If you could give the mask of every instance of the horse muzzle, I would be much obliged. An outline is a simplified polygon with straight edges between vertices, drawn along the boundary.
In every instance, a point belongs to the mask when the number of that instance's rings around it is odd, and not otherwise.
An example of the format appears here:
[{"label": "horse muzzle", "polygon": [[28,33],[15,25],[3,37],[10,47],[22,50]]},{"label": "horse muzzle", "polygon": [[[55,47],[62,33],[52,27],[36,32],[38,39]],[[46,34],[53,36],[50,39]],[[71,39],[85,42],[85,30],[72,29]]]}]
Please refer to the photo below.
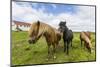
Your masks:
[{"label": "horse muzzle", "polygon": [[35,42],[35,40],[28,40],[29,44],[34,44]]}]

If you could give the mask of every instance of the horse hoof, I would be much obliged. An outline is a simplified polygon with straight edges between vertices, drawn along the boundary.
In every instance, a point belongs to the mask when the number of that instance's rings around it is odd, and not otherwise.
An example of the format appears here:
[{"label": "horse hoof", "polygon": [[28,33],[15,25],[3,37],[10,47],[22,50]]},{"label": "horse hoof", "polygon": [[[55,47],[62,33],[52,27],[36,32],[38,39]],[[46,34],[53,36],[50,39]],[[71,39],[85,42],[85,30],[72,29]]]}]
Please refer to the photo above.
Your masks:
[{"label": "horse hoof", "polygon": [[50,60],[48,59],[47,57],[46,61]]},{"label": "horse hoof", "polygon": [[93,50],[91,50],[91,53],[93,53]]},{"label": "horse hoof", "polygon": [[56,59],[56,56],[54,56],[53,59]]},{"label": "horse hoof", "polygon": [[66,55],[69,55],[67,52]]},{"label": "horse hoof", "polygon": [[26,48],[25,50],[30,50],[30,48]]}]

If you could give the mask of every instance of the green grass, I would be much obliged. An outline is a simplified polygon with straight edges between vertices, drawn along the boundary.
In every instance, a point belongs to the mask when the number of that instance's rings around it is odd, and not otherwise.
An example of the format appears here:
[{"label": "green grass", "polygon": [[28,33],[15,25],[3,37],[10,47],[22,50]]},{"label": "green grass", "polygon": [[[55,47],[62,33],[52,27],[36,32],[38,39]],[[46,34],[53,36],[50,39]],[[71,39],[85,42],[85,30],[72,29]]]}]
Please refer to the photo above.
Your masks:
[{"label": "green grass", "polygon": [[87,61],[94,61],[96,60],[95,51],[95,35],[96,34],[92,33],[92,39],[91,39],[93,47],[93,51],[92,54],[89,53],[86,48],[85,49],[83,45],[81,48],[80,42],[79,35],[78,31],[77,33],[74,33],[73,46],[74,47],[70,47],[69,54],[70,55],[66,55],[63,51],[63,40],[60,41],[60,45],[57,49],[56,56],[57,58],[54,60],[50,59],[52,60],[47,61],[46,58],[47,60],[47,54],[48,56],[47,51],[48,51],[47,49],[48,47],[44,37],[42,37],[38,40],[36,44],[30,44],[27,42],[28,38],[27,32],[12,32],[12,65],[17,65],[32,64],[39,64],[54,63],[59,63],[68,62],[72,62]]}]

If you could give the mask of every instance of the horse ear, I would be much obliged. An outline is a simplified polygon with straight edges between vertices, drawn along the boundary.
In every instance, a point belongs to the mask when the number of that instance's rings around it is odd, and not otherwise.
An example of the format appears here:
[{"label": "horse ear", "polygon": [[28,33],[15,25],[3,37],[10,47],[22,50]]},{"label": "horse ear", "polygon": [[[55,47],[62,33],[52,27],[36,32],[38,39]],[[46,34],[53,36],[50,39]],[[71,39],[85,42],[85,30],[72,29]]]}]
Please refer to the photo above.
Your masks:
[{"label": "horse ear", "polygon": [[37,25],[39,26],[40,25],[40,21],[37,21]]},{"label": "horse ear", "polygon": [[64,25],[66,25],[66,21],[65,20]]}]

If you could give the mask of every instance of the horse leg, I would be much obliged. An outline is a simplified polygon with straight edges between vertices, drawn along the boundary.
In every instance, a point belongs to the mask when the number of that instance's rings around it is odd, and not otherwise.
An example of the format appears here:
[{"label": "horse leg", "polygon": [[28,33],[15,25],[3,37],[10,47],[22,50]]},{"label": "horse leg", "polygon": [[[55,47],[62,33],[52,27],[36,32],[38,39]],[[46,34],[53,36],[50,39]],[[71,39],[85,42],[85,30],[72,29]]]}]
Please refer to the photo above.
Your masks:
[{"label": "horse leg", "polygon": [[69,55],[69,40],[67,43],[67,55]]},{"label": "horse leg", "polygon": [[55,54],[56,50],[56,46],[57,45],[53,44],[53,59],[57,58],[56,57]]},{"label": "horse leg", "polygon": [[90,53],[91,55],[91,48],[88,49]]},{"label": "horse leg", "polygon": [[71,48],[72,46],[72,39],[71,41]]},{"label": "horse leg", "polygon": [[85,41],[84,42],[84,46],[83,44],[84,49],[88,49],[89,47],[88,43]]},{"label": "horse leg", "polygon": [[48,58],[50,58],[50,45],[48,45]]},{"label": "horse leg", "polygon": [[82,39],[81,41],[81,48],[82,46]]},{"label": "horse leg", "polygon": [[56,45],[56,50],[59,46],[59,42],[57,42]]},{"label": "horse leg", "polygon": [[66,42],[64,42],[64,53],[66,50]]}]

